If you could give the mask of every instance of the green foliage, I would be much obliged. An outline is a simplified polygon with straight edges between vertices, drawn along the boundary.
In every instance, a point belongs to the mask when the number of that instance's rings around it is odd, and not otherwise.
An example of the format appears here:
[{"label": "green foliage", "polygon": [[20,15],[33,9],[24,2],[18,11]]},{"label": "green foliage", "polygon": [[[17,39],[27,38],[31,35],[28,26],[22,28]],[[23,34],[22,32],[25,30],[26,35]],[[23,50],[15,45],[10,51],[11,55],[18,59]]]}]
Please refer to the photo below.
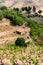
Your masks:
[{"label": "green foliage", "polygon": [[7,7],[6,6],[2,6],[0,9],[3,10],[7,10]]},{"label": "green foliage", "polygon": [[12,22],[13,25],[22,25],[24,21],[22,17],[18,16],[15,16]]},{"label": "green foliage", "polygon": [[36,12],[36,8],[37,7],[33,6],[33,12]]},{"label": "green foliage", "polygon": [[42,10],[39,10],[38,13],[41,14],[42,12]]},{"label": "green foliage", "polygon": [[43,58],[41,60],[43,63]]},{"label": "green foliage", "polygon": [[[41,31],[40,24],[33,20],[34,19],[29,18],[27,21],[29,27],[31,28],[30,35],[34,41],[35,39],[36,41],[36,37],[38,37],[42,35],[43,33],[41,33]],[[38,44],[39,44],[39,43],[38,42]]]},{"label": "green foliage", "polygon": [[3,15],[1,11],[0,13],[0,20],[4,19],[3,18]]},{"label": "green foliage", "polygon": [[35,13],[35,16],[39,16],[38,13]]},{"label": "green foliage", "polygon": [[23,46],[24,47],[28,45],[25,43],[25,39],[23,38],[17,38],[16,42],[15,40],[15,45],[19,46]]},{"label": "green foliage", "polygon": [[22,7],[21,10],[24,11],[24,10],[27,11],[27,7]]},{"label": "green foliage", "polygon": [[[36,42],[36,45],[40,45],[40,46],[43,45],[43,41],[42,41],[43,39],[42,38],[43,38],[43,28],[42,28],[43,26],[35,21],[37,22],[30,18],[27,20],[28,25],[31,28],[30,35],[31,37]],[[42,27],[41,26],[42,26]],[[40,41],[39,40],[40,40]],[[39,42],[38,41],[39,41]]]},{"label": "green foliage", "polygon": [[39,27],[39,23],[38,25],[37,22],[34,20],[30,18],[27,20],[27,22],[29,27],[36,29]]},{"label": "green foliage", "polygon": [[28,11],[26,12],[30,14],[31,12],[31,7],[30,6],[28,7],[22,7],[21,10],[24,11]]},{"label": "green foliage", "polygon": [[26,56],[22,56],[22,60],[25,60],[26,58]]},{"label": "green foliage", "polygon": [[20,9],[23,11],[26,9],[23,7]]},{"label": "green foliage", "polygon": [[19,8],[13,8],[13,10],[18,11],[19,11]]},{"label": "green foliage", "polygon": [[37,65],[38,63],[36,58],[34,57],[31,58],[34,64]]},{"label": "green foliage", "polygon": [[2,10],[2,15],[3,13],[4,18],[8,18],[10,13],[10,11],[8,10]]},{"label": "green foliage", "polygon": [[27,9],[27,11],[30,15],[31,11],[31,9],[30,5]]},{"label": "green foliage", "polygon": [[[41,27],[40,29],[40,24],[36,22],[36,21],[31,18],[29,18],[29,19],[22,15],[23,14],[19,11],[18,10],[18,9],[13,8],[15,9],[10,9],[10,10],[3,6],[3,10],[0,10],[0,20],[2,20],[4,18],[2,17],[7,18],[11,20],[11,24],[14,25],[21,25],[25,22],[23,21],[27,22],[28,26],[31,28],[30,35],[31,37],[35,39],[35,36],[43,36],[43,29]],[[30,12],[31,11],[31,7],[24,7],[24,9],[28,12]],[[35,13],[36,16],[39,14]],[[41,26],[43,26],[42,24]]]},{"label": "green foliage", "polygon": [[24,19],[21,12],[14,10],[2,10],[2,13],[4,17],[10,19],[11,20],[11,24],[14,25],[22,25],[24,23]]}]

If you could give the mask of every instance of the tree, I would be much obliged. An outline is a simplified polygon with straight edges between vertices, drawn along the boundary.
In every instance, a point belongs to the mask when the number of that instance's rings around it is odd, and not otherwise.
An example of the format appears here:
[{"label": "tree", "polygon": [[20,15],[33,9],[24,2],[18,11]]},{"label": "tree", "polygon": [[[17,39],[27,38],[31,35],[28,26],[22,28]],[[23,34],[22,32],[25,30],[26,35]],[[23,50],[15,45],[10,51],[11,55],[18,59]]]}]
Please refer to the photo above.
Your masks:
[{"label": "tree", "polygon": [[22,25],[24,22],[23,18],[17,15],[15,16],[14,17],[11,23],[14,25]]},{"label": "tree", "polygon": [[7,7],[6,6],[2,6],[0,9],[3,10],[7,10]]},{"label": "tree", "polygon": [[18,11],[19,11],[19,8],[13,8],[13,10]]},{"label": "tree", "polygon": [[36,11],[35,16],[38,16],[38,13]]},{"label": "tree", "polygon": [[34,5],[33,7],[33,11],[35,14],[36,10],[36,7]]},{"label": "tree", "polygon": [[23,11],[26,9],[23,7],[20,9]]},{"label": "tree", "polygon": [[43,10],[39,10],[38,12],[41,16],[42,11]]},{"label": "tree", "polygon": [[27,9],[27,11],[30,15],[31,11],[31,9],[30,5]]},{"label": "tree", "polygon": [[27,11],[27,7],[24,7],[24,10]]},{"label": "tree", "polygon": [[27,11],[27,7],[22,7],[21,10],[24,11],[24,10]]},{"label": "tree", "polygon": [[15,40],[15,45],[20,46],[26,46],[25,39],[23,38],[17,38],[16,42]]}]

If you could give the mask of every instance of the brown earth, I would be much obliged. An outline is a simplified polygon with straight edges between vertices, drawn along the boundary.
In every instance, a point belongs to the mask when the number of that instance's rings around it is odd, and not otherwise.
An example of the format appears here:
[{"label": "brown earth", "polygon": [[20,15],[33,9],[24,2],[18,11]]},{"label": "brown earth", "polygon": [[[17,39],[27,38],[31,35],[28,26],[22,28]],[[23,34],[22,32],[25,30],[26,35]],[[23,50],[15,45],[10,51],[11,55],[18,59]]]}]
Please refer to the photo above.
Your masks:
[{"label": "brown earth", "polygon": [[[27,37],[25,36],[26,35],[22,36],[18,34],[13,32],[16,32],[19,28],[22,29],[22,26],[13,26],[10,24],[10,20],[6,19],[1,20],[4,21],[0,23],[0,44],[7,42],[13,41],[11,42],[13,42],[19,37],[25,37],[23,38]],[[30,41],[31,39],[29,35],[29,39],[26,39],[26,41]],[[30,32],[30,28],[29,27],[29,31],[28,30],[28,28],[24,28],[28,31],[29,33]]]}]

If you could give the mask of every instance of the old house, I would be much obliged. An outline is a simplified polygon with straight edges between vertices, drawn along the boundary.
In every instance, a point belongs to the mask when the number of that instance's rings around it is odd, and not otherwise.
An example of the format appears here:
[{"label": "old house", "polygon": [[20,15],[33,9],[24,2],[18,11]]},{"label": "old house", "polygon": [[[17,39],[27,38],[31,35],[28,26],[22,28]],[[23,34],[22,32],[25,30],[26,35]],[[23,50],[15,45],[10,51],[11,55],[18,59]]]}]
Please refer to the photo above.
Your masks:
[{"label": "old house", "polygon": [[16,32],[16,33],[21,35],[25,34],[25,30],[23,28],[19,28]]},{"label": "old house", "polygon": [[24,35],[29,35],[30,29],[31,28],[26,27],[22,28],[24,27],[21,27],[17,29],[16,32],[17,34]]}]

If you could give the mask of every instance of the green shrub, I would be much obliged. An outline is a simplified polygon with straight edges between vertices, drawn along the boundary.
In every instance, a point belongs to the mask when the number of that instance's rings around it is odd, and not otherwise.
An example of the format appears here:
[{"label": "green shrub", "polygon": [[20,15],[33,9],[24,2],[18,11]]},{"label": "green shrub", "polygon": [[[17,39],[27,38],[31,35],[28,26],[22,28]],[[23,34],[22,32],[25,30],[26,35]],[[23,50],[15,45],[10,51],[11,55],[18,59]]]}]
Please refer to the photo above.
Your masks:
[{"label": "green shrub", "polygon": [[28,45],[25,43],[25,39],[23,38],[17,38],[16,42],[15,40],[15,45],[18,46],[24,46],[24,47]]},{"label": "green shrub", "polygon": [[38,13],[35,13],[35,16],[38,16]]},{"label": "green shrub", "polygon": [[13,8],[14,11],[19,11],[19,8]]},{"label": "green shrub", "polygon": [[31,58],[34,64],[37,65],[38,63],[36,58],[34,57]]},{"label": "green shrub", "polygon": [[40,16],[42,12],[42,11],[43,10],[39,10],[38,12]]},{"label": "green shrub", "polygon": [[17,13],[16,11],[12,10],[8,11],[10,10],[3,10],[2,12],[5,18],[7,18],[11,20],[11,24],[14,25],[22,25],[24,22],[24,18],[22,17],[22,13],[20,12]]},{"label": "green shrub", "polygon": [[14,25],[22,25],[24,22],[23,18],[19,16],[15,16],[11,23]]},{"label": "green shrub", "polygon": [[22,7],[21,10],[24,11],[25,9],[25,7]]},{"label": "green shrub", "polygon": [[34,28],[34,29],[38,27],[39,27],[38,23],[34,20],[30,18],[27,20],[27,22],[29,27]]},{"label": "green shrub", "polygon": [[22,56],[22,60],[26,60],[26,56]]},{"label": "green shrub", "polygon": [[3,15],[1,11],[0,13],[0,20],[4,19],[3,18]]},{"label": "green shrub", "polygon": [[0,17],[1,20],[3,14],[4,18],[6,18],[11,20],[11,24],[16,25],[22,25],[24,23],[24,19],[21,12],[19,11],[14,10],[10,9],[11,10],[7,9],[5,9],[7,8],[3,6],[3,10],[1,10],[2,14],[1,12]]},{"label": "green shrub", "polygon": [[35,14],[36,10],[36,7],[34,5],[33,7],[33,11]]},{"label": "green shrub", "polygon": [[2,10],[2,15],[3,13],[4,18],[8,18],[9,14],[10,14],[9,10]]},{"label": "green shrub", "polygon": [[37,36],[40,36],[40,24],[38,23],[34,20],[30,18],[27,20],[28,27],[29,25],[30,29],[31,27],[30,36],[34,38]]},{"label": "green shrub", "polygon": [[0,9],[3,10],[7,10],[7,7],[6,6],[2,6]]},{"label": "green shrub", "polygon": [[30,14],[31,13],[31,9],[30,5],[27,9],[27,13]]}]

